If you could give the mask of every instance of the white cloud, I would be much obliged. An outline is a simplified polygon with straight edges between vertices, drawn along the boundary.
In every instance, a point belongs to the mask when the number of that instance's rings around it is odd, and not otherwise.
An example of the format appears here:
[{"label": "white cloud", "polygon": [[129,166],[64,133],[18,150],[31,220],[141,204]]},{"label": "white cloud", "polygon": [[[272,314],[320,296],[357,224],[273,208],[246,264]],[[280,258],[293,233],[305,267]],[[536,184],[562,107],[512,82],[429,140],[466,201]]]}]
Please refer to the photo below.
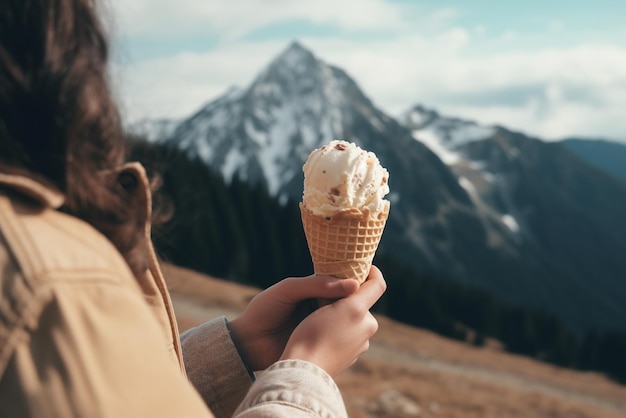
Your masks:
[{"label": "white cloud", "polygon": [[[296,20],[303,20],[319,24],[330,24],[346,30],[404,29],[407,25],[407,21],[403,15],[403,7],[380,0],[318,0],[314,1],[292,0],[246,0],[224,1],[188,0],[110,0],[124,33],[128,35],[178,36],[188,34],[217,34],[226,39],[236,39],[258,29],[275,23]],[[439,19],[450,19],[450,11]]]},{"label": "white cloud", "polygon": [[266,42],[264,43],[242,43],[204,53],[181,53],[174,56],[143,61],[118,64],[115,68],[115,83],[119,94],[123,112],[127,121],[132,121],[146,117],[167,117],[178,118],[188,116],[203,104],[215,98],[233,86],[246,86],[252,79],[276,55],[287,45],[282,42]]},{"label": "white cloud", "polygon": [[[398,114],[417,102],[437,107],[453,116],[466,117],[490,124],[500,124],[546,138],[556,138],[568,135],[610,136],[626,140],[626,119],[621,114],[626,107],[626,47],[607,44],[587,44],[558,49],[548,48],[517,50],[503,40],[516,38],[517,34],[510,29],[498,37],[487,38],[488,28],[479,26],[468,29],[451,25],[455,17],[455,10],[445,9],[421,17],[441,25],[434,33],[424,32],[418,23],[410,30],[411,20],[403,8],[379,0],[349,0],[342,2],[323,0],[312,2],[280,0],[247,0],[224,2],[195,1],[136,0],[132,2],[115,1],[126,21],[135,22],[126,28],[128,32],[158,36],[174,36],[177,30],[220,32],[221,40],[215,48],[203,53],[181,53],[168,57],[122,64],[118,71],[124,106],[129,120],[145,117],[185,117],[233,85],[247,86],[264,66],[287,46],[290,40],[263,42],[245,41],[239,37],[265,25],[290,19],[308,19],[313,22],[332,24],[349,31],[398,28],[394,38],[359,40],[353,38],[305,37],[300,40],[323,60],[346,70],[379,107],[391,114]],[[174,22],[171,27],[164,22]]]},{"label": "white cloud", "polygon": [[496,124],[548,140],[555,140],[570,136],[578,136],[594,138],[603,136],[623,141],[626,130],[626,123],[623,118],[623,112],[616,107],[599,108],[582,103],[563,103],[556,106],[545,107],[537,101],[529,101],[526,105],[517,107],[501,106],[470,107],[466,106],[445,106],[441,108],[446,114],[459,115],[488,124]]}]

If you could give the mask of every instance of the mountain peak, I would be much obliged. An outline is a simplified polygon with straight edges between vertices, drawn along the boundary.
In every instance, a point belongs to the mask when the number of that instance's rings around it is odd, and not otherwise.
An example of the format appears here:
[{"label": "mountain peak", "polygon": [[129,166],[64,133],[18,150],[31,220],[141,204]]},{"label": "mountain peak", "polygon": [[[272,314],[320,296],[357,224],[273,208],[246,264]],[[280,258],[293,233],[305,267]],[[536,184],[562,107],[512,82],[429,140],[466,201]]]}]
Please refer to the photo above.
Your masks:
[{"label": "mountain peak", "polygon": [[280,67],[286,67],[297,72],[304,72],[306,69],[315,64],[317,60],[313,53],[296,41],[293,41],[282,53],[277,56],[270,66],[271,68]]},{"label": "mountain peak", "polygon": [[427,125],[440,118],[439,113],[435,110],[424,106],[420,104],[416,104],[405,113],[403,117],[407,125],[409,125],[414,129],[421,128]]},{"label": "mountain peak", "polygon": [[[317,123],[329,122],[329,129],[325,136],[331,138],[344,136],[342,114],[338,109],[353,105],[357,101],[362,102],[359,106],[351,106],[372,113],[376,113],[369,100],[364,95],[354,81],[343,71],[329,64],[318,58],[308,49],[298,42],[294,41],[270,63],[268,67],[260,73],[248,90],[247,96],[251,99],[261,108],[267,109],[271,108],[284,107],[285,111],[308,115],[319,119]],[[308,143],[313,146],[318,144]]]},{"label": "mountain peak", "polygon": [[299,53],[303,53],[311,55],[313,55],[311,51],[303,46],[301,43],[296,40],[295,40],[290,43],[290,45],[286,48],[285,52],[289,52],[290,51]]}]

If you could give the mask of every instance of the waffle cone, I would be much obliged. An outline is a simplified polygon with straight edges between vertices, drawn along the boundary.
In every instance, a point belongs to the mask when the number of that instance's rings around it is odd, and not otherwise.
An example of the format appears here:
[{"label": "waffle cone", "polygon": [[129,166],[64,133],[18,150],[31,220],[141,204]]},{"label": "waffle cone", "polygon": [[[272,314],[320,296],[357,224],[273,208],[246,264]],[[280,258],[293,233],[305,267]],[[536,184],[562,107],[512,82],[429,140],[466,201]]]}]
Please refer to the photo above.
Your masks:
[{"label": "waffle cone", "polygon": [[312,258],[315,274],[332,276],[344,279],[355,279],[362,283],[366,280],[382,235],[389,212],[389,202],[381,212],[373,213],[354,209],[341,211],[331,217],[326,217],[314,214],[300,203],[302,221],[307,241]]}]

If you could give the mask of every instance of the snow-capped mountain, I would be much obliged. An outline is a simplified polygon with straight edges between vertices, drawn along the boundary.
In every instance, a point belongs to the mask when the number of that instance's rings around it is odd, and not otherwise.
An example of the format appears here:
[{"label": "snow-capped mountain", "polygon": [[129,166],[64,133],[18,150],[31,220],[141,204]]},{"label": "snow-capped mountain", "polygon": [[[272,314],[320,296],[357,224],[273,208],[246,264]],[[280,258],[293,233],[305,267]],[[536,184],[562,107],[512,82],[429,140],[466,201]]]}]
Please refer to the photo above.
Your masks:
[{"label": "snow-capped mountain", "polygon": [[352,129],[355,119],[364,119],[381,129],[390,118],[375,109],[354,83],[342,70],[328,65],[316,59],[311,52],[295,43],[265,69],[247,89],[230,92],[209,104],[177,127],[171,136],[171,142],[195,155],[199,156],[229,179],[236,175],[245,180],[265,182],[271,194],[276,195],[301,186],[301,165],[311,150],[331,139],[351,137],[355,141],[359,141]]},{"label": "snow-capped mountain", "polygon": [[[265,184],[271,194],[284,198],[300,199],[302,192],[302,166],[311,150],[335,138],[347,139],[375,152],[391,172],[393,212],[383,243],[383,247],[394,248],[402,245],[421,248],[418,254],[425,259],[422,264],[445,264],[461,273],[463,269],[462,263],[456,262],[435,240],[427,241],[422,230],[440,225],[445,228],[445,216],[436,216],[439,205],[451,208],[446,212],[455,213],[463,207],[471,213],[471,201],[443,163],[427,148],[412,138],[410,132],[395,120],[378,110],[344,71],[320,61],[309,51],[295,42],[264,69],[247,89],[232,91],[210,103],[190,118],[179,125],[167,141],[201,158],[228,179],[236,175],[241,179]],[[419,255],[406,253],[400,256],[412,261]],[[414,179],[420,187],[414,187],[402,179]]]},{"label": "snow-capped mountain", "polygon": [[[505,204],[501,198],[509,188],[510,179],[489,170],[486,162],[481,159],[472,159],[470,155],[463,151],[465,146],[470,143],[494,138],[498,133],[500,128],[481,125],[475,122],[461,119],[441,116],[436,110],[426,108],[422,105],[415,105],[400,117],[401,123],[411,130],[413,138],[425,145],[439,157],[453,171],[462,187],[466,190],[483,222],[485,228],[489,231],[488,238],[493,244],[502,246],[506,241],[519,241],[518,235],[524,232],[520,227],[515,208]],[[505,226],[508,231],[495,227],[495,225]],[[510,152],[516,154],[516,150]]]},{"label": "snow-capped mountain", "polygon": [[414,137],[426,145],[439,156],[442,161],[449,165],[457,162],[464,158],[455,150],[459,146],[469,142],[486,139],[492,136],[496,131],[495,127],[486,126],[480,125],[474,122],[456,118],[443,117],[435,110],[426,108],[422,105],[416,105],[400,117],[400,121],[411,130]]},{"label": "snow-capped mountain", "polygon": [[343,70],[323,62],[298,43],[293,43],[267,66],[246,89],[231,89],[159,138],[166,143],[198,156],[227,179],[238,178],[265,185],[270,193],[285,202],[301,199],[303,175],[301,169],[310,151],[333,139],[346,139],[376,153],[390,173],[391,212],[379,252],[390,254],[425,275],[463,282],[491,290],[497,296],[512,303],[546,309],[562,317],[572,328],[607,327],[626,321],[626,291],[617,285],[626,273],[626,224],[613,206],[626,208],[626,186],[593,170],[558,144],[549,144],[497,127],[484,127],[470,121],[443,117],[436,112],[416,105],[398,120],[380,111]]},{"label": "snow-capped mountain", "polygon": [[[535,265],[540,270],[548,273],[539,289],[545,295],[559,295],[557,304],[569,305],[568,311],[574,312],[594,298],[611,300],[602,316],[604,323],[611,323],[610,315],[624,315],[623,301],[626,296],[622,281],[626,274],[626,263],[621,261],[626,250],[626,225],[619,214],[626,209],[626,188],[607,173],[597,171],[561,144],[549,143],[498,127],[481,126],[473,122],[442,116],[417,104],[400,118],[404,125],[411,130],[414,138],[428,146],[446,163],[469,195],[484,225],[488,241],[515,248],[523,262]],[[577,290],[572,292],[560,278],[575,284]],[[506,225],[508,231],[493,226]]]},{"label": "snow-capped mountain", "polygon": [[[464,265],[451,257],[445,242],[427,238],[426,228],[448,228],[445,216],[461,211],[472,212],[470,199],[445,166],[429,149],[413,139],[409,131],[392,118],[377,109],[343,70],[324,63],[298,43],[294,43],[268,66],[247,89],[226,95],[209,104],[176,129],[168,141],[203,159],[229,179],[235,174],[245,180],[265,183],[271,195],[300,199],[302,192],[302,166],[310,151],[335,138],[347,139],[375,152],[391,172],[393,216],[383,242],[383,247],[417,247],[424,264],[444,264],[461,276]],[[399,256],[414,261],[418,255],[406,253]],[[413,179],[418,187],[405,183],[405,179]],[[440,207],[447,207],[443,216],[437,213]]]}]

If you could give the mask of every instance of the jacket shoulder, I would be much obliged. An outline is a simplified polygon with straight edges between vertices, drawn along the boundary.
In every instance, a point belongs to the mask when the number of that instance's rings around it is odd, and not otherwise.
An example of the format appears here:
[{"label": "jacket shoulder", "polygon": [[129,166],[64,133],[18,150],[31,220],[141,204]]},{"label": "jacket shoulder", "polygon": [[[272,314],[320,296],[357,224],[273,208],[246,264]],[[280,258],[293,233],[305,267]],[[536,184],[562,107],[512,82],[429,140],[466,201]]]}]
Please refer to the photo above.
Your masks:
[{"label": "jacket shoulder", "polygon": [[130,270],[117,250],[103,235],[86,223],[76,218],[45,207],[19,195],[0,191],[0,279],[0,377],[14,347],[29,329],[36,328],[40,312],[47,302],[45,296],[56,285],[66,283],[80,285],[96,281],[105,281],[115,285],[136,286]]},{"label": "jacket shoulder", "polygon": [[21,197],[0,194],[0,232],[3,245],[7,247],[17,267],[33,285],[42,280],[70,280],[74,277],[84,280],[93,277],[119,279],[123,276],[132,277],[130,270],[120,254],[109,240],[89,224],[77,218],[37,204]]}]

